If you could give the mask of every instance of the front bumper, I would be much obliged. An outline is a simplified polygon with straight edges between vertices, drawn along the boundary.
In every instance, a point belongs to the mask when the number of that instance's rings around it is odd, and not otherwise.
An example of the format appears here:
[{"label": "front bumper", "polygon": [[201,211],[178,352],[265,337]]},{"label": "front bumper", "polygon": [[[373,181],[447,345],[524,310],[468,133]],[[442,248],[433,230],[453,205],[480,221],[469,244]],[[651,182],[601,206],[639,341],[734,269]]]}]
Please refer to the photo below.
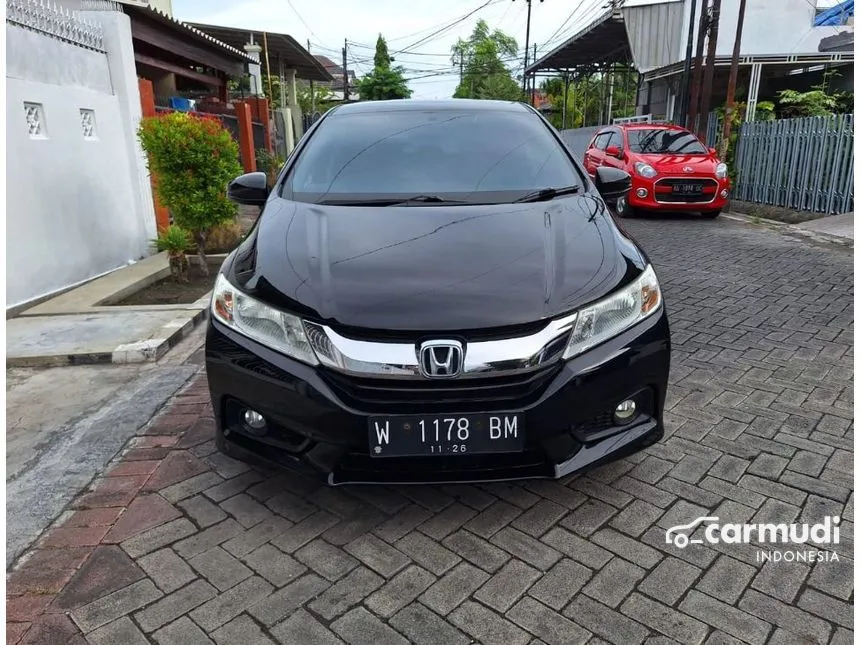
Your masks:
[{"label": "front bumper", "polygon": [[[664,177],[659,175],[655,178],[649,179],[634,174],[631,189],[628,194],[628,202],[631,207],[640,209],[658,211],[679,211],[722,210],[728,203],[729,199],[730,181],[726,179],[718,180],[712,176],[692,175],[688,177]],[[704,182],[704,191],[702,195],[694,198],[674,197],[671,193],[671,187],[670,182],[684,180],[699,182]],[[640,196],[640,190],[645,191],[645,196]]]},{"label": "front bumper", "polygon": [[[358,483],[420,483],[475,482],[532,478],[557,478],[628,454],[659,440],[663,434],[662,414],[669,371],[669,327],[663,309],[627,332],[573,359],[517,379],[494,377],[468,383],[447,381],[442,389],[430,387],[430,382],[381,381],[352,377],[296,362],[209,319],[206,343],[206,368],[216,421],[217,444],[224,450],[239,457],[250,456],[324,477],[331,484]],[[370,457],[367,417],[374,415],[437,413],[503,412],[521,411],[525,416],[525,446],[523,452],[490,454],[392,458]],[[617,403],[635,395],[639,412],[632,422],[623,426],[614,425],[610,416]],[[259,412],[268,420],[268,433],[255,437],[241,421],[247,407]]]}]

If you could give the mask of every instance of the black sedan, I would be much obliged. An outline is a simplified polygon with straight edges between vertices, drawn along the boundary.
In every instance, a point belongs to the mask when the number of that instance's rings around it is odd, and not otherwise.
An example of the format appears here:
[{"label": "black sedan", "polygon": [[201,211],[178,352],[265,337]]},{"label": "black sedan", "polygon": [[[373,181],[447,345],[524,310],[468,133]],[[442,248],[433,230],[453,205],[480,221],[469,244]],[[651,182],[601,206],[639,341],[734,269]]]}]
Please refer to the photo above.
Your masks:
[{"label": "black sedan", "polygon": [[237,203],[265,206],[249,237],[224,261],[214,289],[206,343],[206,368],[216,420],[218,449],[238,457],[256,457],[321,475],[331,484],[478,481],[563,476],[629,453],[658,441],[663,435],[662,415],[669,369],[670,337],[660,286],[647,256],[615,222],[604,201],[627,192],[631,178],[619,169],[599,168],[593,184],[547,121],[525,104],[488,101],[367,101],[333,108],[307,132],[270,189],[262,172],[243,175],[232,182],[227,193]]}]

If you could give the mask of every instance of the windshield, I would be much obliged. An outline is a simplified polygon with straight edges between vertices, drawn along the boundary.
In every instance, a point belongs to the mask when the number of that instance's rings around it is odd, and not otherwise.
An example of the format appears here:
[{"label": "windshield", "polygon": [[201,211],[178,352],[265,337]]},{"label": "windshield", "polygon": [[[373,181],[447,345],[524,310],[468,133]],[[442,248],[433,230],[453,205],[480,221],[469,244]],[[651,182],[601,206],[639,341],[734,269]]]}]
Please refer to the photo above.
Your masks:
[{"label": "windshield", "polygon": [[691,133],[684,131],[664,129],[630,129],[627,134],[630,151],[635,153],[648,154],[689,154],[693,155],[708,154],[707,148]]},{"label": "windshield", "polygon": [[422,196],[421,203],[429,203],[428,196],[443,204],[447,200],[471,203],[500,203],[512,201],[536,190],[581,184],[581,178],[562,147],[539,118],[525,111],[495,110],[464,110],[455,109],[380,111],[364,113],[332,114],[321,123],[296,162],[285,186],[285,194],[295,201],[341,203]]}]

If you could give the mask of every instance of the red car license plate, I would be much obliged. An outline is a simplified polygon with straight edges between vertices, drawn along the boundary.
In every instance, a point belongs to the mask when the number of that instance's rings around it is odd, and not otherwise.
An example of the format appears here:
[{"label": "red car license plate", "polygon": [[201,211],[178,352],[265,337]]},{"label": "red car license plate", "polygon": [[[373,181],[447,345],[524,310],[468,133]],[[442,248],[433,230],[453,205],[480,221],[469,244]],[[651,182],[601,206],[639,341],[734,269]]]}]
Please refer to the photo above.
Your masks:
[{"label": "red car license plate", "polygon": [[700,183],[683,183],[681,184],[673,184],[673,193],[677,194],[692,195],[702,194],[703,190],[703,185]]}]

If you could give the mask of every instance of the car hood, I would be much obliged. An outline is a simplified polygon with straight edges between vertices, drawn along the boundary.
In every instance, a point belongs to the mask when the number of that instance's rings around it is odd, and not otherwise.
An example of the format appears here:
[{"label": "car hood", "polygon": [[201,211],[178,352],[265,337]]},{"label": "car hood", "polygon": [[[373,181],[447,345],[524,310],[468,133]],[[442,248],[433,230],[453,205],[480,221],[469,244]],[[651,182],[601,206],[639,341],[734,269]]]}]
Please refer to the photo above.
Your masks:
[{"label": "car hood", "polygon": [[380,330],[462,330],[496,328],[528,323],[565,313],[601,297],[633,279],[644,268],[645,258],[632,241],[618,230],[599,196],[588,194],[539,203],[463,206],[348,207],[300,203],[272,197],[251,236],[236,250],[228,276],[242,290],[274,306],[334,325]]},{"label": "car hood", "polygon": [[[632,152],[631,157],[632,162],[640,161],[649,164],[662,175],[675,174],[682,176],[686,174],[707,174],[714,175],[718,161],[709,155],[641,154]],[[693,170],[685,170],[686,167]]]}]

